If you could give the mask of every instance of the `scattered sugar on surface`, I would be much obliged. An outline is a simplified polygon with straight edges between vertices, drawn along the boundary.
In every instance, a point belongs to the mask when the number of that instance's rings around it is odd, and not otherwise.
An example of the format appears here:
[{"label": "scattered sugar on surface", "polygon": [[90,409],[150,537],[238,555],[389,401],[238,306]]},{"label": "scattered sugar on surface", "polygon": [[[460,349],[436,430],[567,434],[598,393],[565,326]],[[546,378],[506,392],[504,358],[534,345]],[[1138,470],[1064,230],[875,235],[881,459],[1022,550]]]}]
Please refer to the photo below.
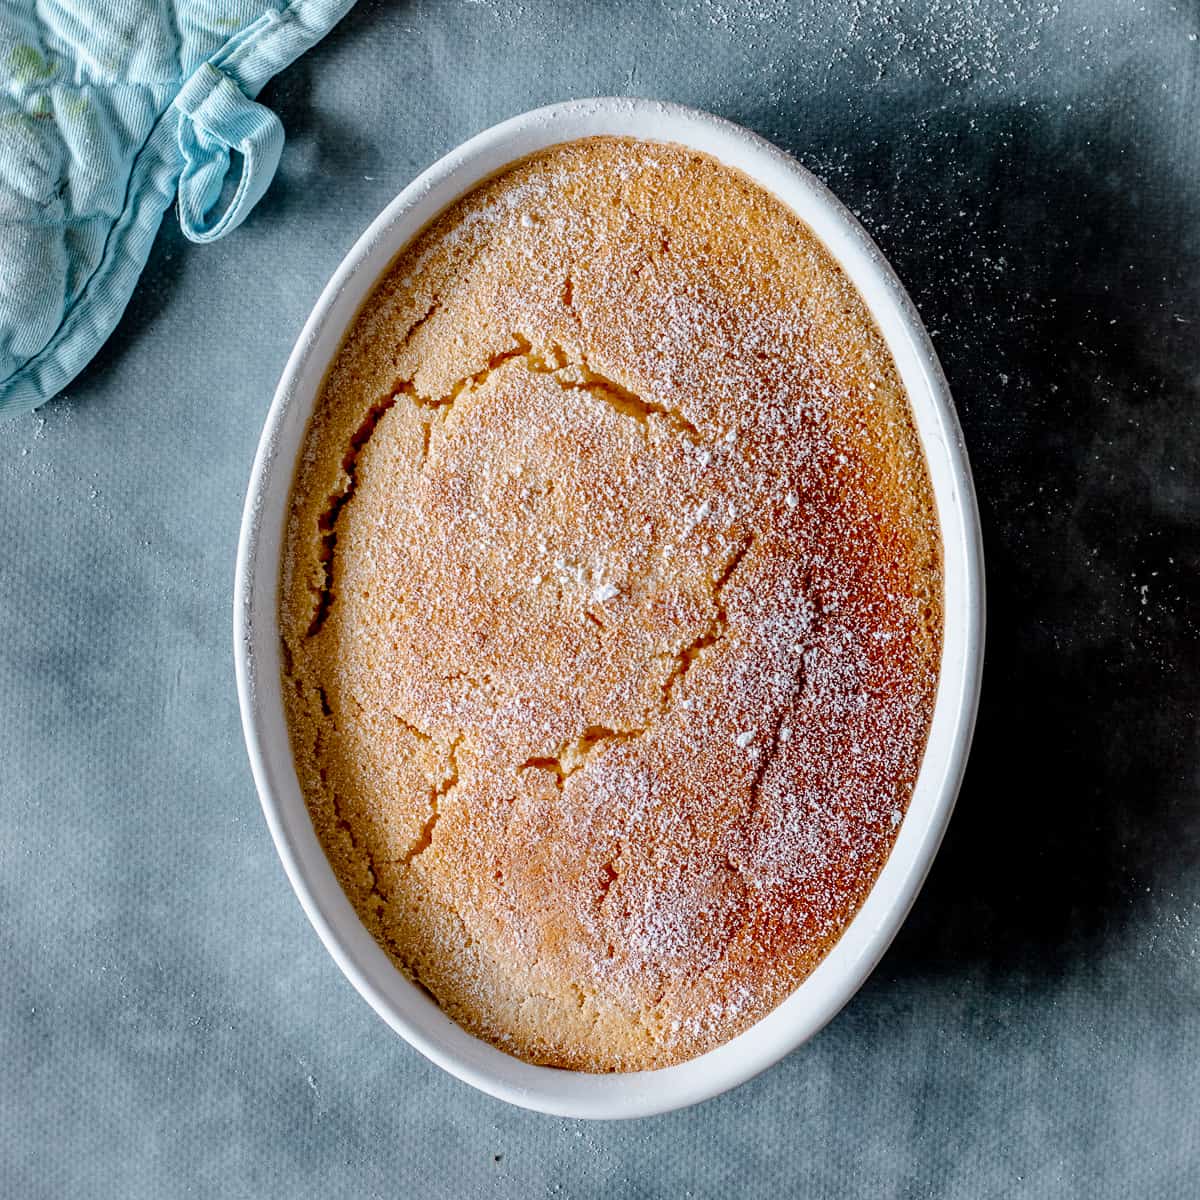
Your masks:
[{"label": "scattered sugar on surface", "polygon": [[935,683],[938,578],[925,471],[891,363],[843,278],[783,212],[697,157],[670,148],[609,143],[557,150],[472,197],[400,261],[331,380],[297,493],[290,603],[307,630],[314,602],[329,616],[310,636],[289,632],[293,733],[317,825],[354,900],[391,953],[471,1027],[524,1057],[590,1068],[672,1062],[723,1040],[781,1000],[839,934],[885,858],[917,769]]}]

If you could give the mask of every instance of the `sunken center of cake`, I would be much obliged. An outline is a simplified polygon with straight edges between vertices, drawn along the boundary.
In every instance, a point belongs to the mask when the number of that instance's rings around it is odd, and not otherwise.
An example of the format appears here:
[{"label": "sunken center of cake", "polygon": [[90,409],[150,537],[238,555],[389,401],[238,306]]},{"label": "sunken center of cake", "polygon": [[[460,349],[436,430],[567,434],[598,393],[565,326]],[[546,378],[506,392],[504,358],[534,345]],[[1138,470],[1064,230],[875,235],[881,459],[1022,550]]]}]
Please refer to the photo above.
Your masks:
[{"label": "sunken center of cake", "polygon": [[299,776],[318,835],[351,901],[389,956],[466,1028],[526,1060],[587,1070],[634,1070],[676,1063],[728,1040],[788,996],[828,951],[865,897],[891,848],[917,775],[933,702],[940,645],[941,552],[927,471],[896,369],[857,293],[806,227],[772,197],[713,160],[675,146],[601,138],[554,148],[510,170],[455,205],[398,258],[362,311],[330,372],[296,473],[280,603],[288,715]]}]

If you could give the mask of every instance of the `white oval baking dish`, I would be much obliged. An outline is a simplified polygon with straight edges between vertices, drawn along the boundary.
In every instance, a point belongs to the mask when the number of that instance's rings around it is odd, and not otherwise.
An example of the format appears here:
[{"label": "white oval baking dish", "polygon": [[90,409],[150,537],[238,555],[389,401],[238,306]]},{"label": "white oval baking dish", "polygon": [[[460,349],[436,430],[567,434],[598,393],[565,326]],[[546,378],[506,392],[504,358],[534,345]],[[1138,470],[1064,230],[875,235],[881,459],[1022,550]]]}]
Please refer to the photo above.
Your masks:
[{"label": "white oval baking dish", "polygon": [[[928,335],[895,273],[851,213],[802,166],[760,137],[714,116],[670,104],[626,99],[596,99],[564,103],[524,114],[482,132],[426,170],[386,207],[349,252],[323,291],[286,365],[267,418],[249,484],[238,551],[234,600],[234,644],[238,689],[248,753],[267,823],[292,886],[319,936],[346,976],[383,1019],[419,1051],[457,1077],[505,1101],[565,1117],[609,1118],[647,1116],[698,1102],[743,1082],[773,1064],[821,1029],[860,987],[893,938],[917,895],[947,826],[967,758],[980,688],[984,629],[984,595],[980,528],[967,457],[949,391]],[[742,1035],[695,1060],[654,1072],[594,1075],[528,1065],[467,1034],[398,971],[364,928],[333,875],[311,824],[294,770],[282,703],[277,608],[283,531],[294,465],[323,376],[358,308],[399,250],[445,207],[506,165],[551,145],[594,135],[620,135],[672,142],[702,151],[750,176],[792,209],[821,239],[858,288],[886,339],[908,392],[931,475],[944,544],[944,647],[934,716],[919,779],[893,851],[863,906],[829,955],[786,1001]]]}]

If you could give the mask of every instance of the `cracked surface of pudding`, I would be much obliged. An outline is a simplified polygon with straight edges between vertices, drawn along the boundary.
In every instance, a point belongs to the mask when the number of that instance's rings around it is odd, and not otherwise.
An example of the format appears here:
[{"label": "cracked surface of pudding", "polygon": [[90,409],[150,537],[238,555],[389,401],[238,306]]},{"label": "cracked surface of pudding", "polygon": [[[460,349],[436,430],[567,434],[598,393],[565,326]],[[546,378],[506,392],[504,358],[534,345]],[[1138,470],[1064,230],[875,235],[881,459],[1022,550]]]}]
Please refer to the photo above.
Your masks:
[{"label": "cracked surface of pudding", "polygon": [[390,958],[471,1032],[526,1060],[593,1072],[673,1065],[731,1039],[787,997],[830,949],[869,891],[895,840],[920,764],[933,705],[941,643],[941,551],[931,486],[906,397],[887,349],[856,291],[804,224],[756,184],[701,154],[673,146],[607,137],[558,146],[508,170],[452,206],[397,258],[361,311],[327,377],[296,472],[286,537],[281,605],[286,702],[297,771],[317,833],[349,899]]}]

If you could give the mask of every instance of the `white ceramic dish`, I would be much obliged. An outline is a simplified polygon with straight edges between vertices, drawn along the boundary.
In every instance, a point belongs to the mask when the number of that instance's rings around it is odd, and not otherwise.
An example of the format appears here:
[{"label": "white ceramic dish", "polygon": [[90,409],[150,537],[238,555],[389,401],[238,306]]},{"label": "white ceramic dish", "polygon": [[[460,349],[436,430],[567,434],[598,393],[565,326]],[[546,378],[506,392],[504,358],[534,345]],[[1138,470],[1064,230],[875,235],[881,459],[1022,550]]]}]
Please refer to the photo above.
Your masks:
[{"label": "white ceramic dish", "polygon": [[[695,110],[647,101],[603,99],[564,103],[519,116],[481,133],[425,171],[384,210],[349,252],[320,296],[286,365],[264,428],[249,486],[238,551],[234,619],[235,658],[243,724],[252,768],[272,837],[293,887],[318,934],[347,977],[384,1020],[423,1054],[459,1078],[511,1103],[567,1117],[613,1118],[651,1115],[704,1100],[753,1077],[815,1034],[858,990],[893,938],[926,876],[952,811],[968,752],[980,686],[984,620],[982,556],[978,518],[967,458],[948,388],[926,331],[899,281],[859,223],[811,174],[769,143],[732,124]],[[282,705],[277,611],[282,537],[294,464],[323,376],[357,310],[395,254],[440,211],[507,164],[553,144],[594,135],[626,135],[678,143],[707,153],[755,179],[797,213],[827,246],[859,289],[888,343],[910,398],[931,474],[944,543],[945,629],[940,681],[929,740],[917,784],[893,851],[866,901],[836,946],[788,1000],[742,1035],[700,1058],[656,1072],[592,1075],[528,1065],[470,1036],[398,972],[365,929],[342,892],[317,840],[296,779]]]}]

